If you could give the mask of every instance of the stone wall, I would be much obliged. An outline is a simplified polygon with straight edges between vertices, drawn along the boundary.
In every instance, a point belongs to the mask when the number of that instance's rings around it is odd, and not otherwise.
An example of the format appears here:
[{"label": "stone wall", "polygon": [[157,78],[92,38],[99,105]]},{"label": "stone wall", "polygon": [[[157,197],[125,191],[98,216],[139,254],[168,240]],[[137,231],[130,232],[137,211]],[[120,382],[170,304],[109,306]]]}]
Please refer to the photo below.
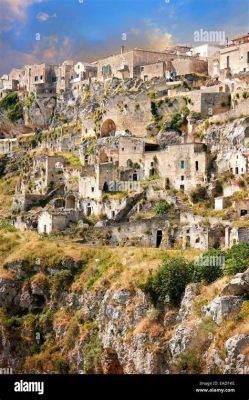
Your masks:
[{"label": "stone wall", "polygon": [[157,245],[158,235],[162,235],[162,240],[160,246],[164,247],[168,247],[168,238],[167,233],[169,224],[165,217],[157,217],[150,219],[139,220],[135,220],[125,223],[117,223],[113,224],[109,227],[103,228],[95,228],[93,232],[98,232],[103,234],[105,232],[110,235],[110,243],[114,245],[123,244],[127,246],[132,245],[148,247],[156,247]]}]

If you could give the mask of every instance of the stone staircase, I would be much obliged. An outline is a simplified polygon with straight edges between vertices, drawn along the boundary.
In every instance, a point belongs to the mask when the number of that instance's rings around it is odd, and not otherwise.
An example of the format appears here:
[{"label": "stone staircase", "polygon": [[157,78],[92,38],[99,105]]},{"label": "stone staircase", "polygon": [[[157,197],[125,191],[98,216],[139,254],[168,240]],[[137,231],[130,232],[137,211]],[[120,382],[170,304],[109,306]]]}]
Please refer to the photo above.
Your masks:
[{"label": "stone staircase", "polygon": [[176,200],[175,204],[177,209],[182,212],[192,212],[193,210],[191,204],[190,204],[185,201],[178,195],[176,195]]}]

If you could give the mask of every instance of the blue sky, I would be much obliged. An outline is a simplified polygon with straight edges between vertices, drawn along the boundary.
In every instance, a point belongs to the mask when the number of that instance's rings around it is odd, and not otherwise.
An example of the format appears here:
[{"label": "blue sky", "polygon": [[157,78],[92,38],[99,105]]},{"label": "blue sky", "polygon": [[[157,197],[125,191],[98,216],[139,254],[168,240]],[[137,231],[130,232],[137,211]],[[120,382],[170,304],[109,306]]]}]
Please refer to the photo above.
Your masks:
[{"label": "blue sky", "polygon": [[[117,52],[122,44],[129,48],[137,47],[162,50],[169,45],[174,43],[193,44],[193,32],[201,29],[206,30],[225,31],[226,36],[230,38],[245,33],[249,31],[249,0],[122,0],[0,0],[0,54],[4,55],[0,60],[0,73],[7,72],[11,68],[34,62],[44,62],[57,63],[69,58],[77,60],[91,60]],[[126,33],[126,41],[122,41],[122,34]],[[35,40],[37,32],[40,36],[40,41]]]}]

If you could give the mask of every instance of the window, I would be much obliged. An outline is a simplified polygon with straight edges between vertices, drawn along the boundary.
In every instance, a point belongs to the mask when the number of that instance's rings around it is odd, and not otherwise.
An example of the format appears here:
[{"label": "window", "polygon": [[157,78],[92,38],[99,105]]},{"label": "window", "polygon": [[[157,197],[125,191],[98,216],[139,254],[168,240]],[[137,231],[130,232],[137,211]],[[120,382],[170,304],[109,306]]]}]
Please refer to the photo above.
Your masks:
[{"label": "window", "polygon": [[35,76],[35,82],[39,81],[38,80],[38,76]]},{"label": "window", "polygon": [[247,63],[249,63],[249,52],[247,52]]},{"label": "window", "polygon": [[91,192],[94,192],[94,187],[92,187],[91,190]]},{"label": "window", "polygon": [[185,164],[184,160],[181,160],[181,169],[184,169],[185,168]]},{"label": "window", "polygon": [[185,180],[184,179],[184,176],[181,176],[181,181]]},{"label": "window", "polygon": [[198,171],[199,169],[198,161],[195,161],[195,170]]},{"label": "window", "polygon": [[134,150],[136,150],[136,147],[134,147]]},{"label": "window", "polygon": [[235,169],[235,174],[238,174],[239,172],[239,168],[237,166]]},{"label": "window", "polygon": [[184,191],[184,187],[185,189],[184,185],[180,185],[180,190]]},{"label": "window", "polygon": [[40,78],[40,80],[43,80],[43,75],[41,75]]},{"label": "window", "polygon": [[124,148],[122,148],[122,151],[124,151]]},{"label": "window", "polygon": [[154,162],[152,162],[150,164],[152,168],[154,166]]}]

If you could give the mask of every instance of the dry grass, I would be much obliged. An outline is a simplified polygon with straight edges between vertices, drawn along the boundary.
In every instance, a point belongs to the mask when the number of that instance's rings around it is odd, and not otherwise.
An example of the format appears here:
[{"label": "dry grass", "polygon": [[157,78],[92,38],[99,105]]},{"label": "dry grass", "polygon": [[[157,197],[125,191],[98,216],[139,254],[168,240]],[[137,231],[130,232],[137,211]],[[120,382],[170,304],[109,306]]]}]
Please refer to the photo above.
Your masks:
[{"label": "dry grass", "polygon": [[15,192],[15,188],[19,178],[17,176],[6,179],[0,179],[0,211],[5,211],[10,209],[12,202],[13,196]]},{"label": "dry grass", "polygon": [[121,247],[98,247],[82,246],[81,244],[75,243],[66,238],[62,240],[59,239],[53,240],[39,236],[36,232],[27,231],[23,232],[15,231],[17,232],[0,232],[0,267],[2,264],[22,260],[29,261],[30,265],[40,258],[40,266],[53,266],[68,258],[78,261],[82,260],[84,266],[84,270],[76,279],[72,287],[73,290],[79,292],[88,287],[92,289],[97,289],[101,287],[107,287],[115,289],[122,287],[131,289],[136,288],[145,282],[150,274],[155,272],[164,257],[169,257],[182,255],[191,260],[201,253],[195,250],[189,249],[185,251],[179,250],[169,250],[153,248]]}]

